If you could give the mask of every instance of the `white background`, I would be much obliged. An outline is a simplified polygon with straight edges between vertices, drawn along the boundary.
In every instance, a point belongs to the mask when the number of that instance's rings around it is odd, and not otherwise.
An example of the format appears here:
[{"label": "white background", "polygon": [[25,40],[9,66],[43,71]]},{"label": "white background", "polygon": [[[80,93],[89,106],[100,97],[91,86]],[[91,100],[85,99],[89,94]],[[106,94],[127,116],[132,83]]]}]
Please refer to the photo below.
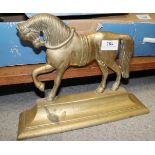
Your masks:
[{"label": "white background", "polygon": [[0,12],[2,13],[6,12],[6,13],[10,12],[11,13],[23,13],[21,12],[30,13],[57,13],[126,13],[130,12],[131,13],[135,12],[138,13],[142,12],[144,13],[149,12],[149,13],[153,12],[154,14],[155,10],[155,0],[0,0]]}]

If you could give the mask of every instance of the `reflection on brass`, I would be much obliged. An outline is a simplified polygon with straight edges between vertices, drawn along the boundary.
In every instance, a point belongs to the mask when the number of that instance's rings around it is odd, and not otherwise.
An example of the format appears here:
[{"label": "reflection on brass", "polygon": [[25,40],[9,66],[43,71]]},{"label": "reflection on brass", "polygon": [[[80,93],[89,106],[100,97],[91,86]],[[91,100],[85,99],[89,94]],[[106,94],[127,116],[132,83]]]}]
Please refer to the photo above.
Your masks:
[{"label": "reflection on brass", "polygon": [[[19,121],[18,139],[28,138],[51,133],[56,133],[86,127],[130,117],[146,113],[148,113],[148,109],[133,95],[126,92],[126,91],[119,88],[121,77],[125,78],[129,78],[129,64],[133,51],[134,44],[132,39],[129,35],[121,34],[117,34],[110,32],[98,32],[87,35],[82,35],[77,33],[74,28],[71,28],[66,25],[58,18],[52,15],[46,14],[39,14],[24,22],[18,24],[17,27],[21,40],[31,42],[35,48],[39,48],[42,46],[46,46],[46,64],[41,67],[34,70],[32,74],[33,79],[36,86],[40,91],[44,91],[45,86],[43,82],[39,81],[37,77],[42,74],[48,73],[56,70],[56,74],[53,89],[45,99],[39,100],[35,106],[31,109],[22,113],[21,113]],[[59,86],[64,72],[70,66],[75,66],[79,67],[84,66],[92,62],[92,61],[96,61],[101,70],[103,78],[99,86],[96,91],[92,92],[69,95],[55,98]],[[117,77],[112,87],[112,90],[107,90],[104,92],[108,75],[108,68],[112,69],[116,73]],[[117,50],[107,50],[101,49],[103,40],[115,40],[119,42]],[[116,64],[116,58],[119,58],[119,62]]]},{"label": "reflection on brass", "polygon": [[[21,113],[20,117],[18,135],[18,139],[32,138],[33,137],[50,134],[53,133],[57,133],[77,129],[97,125],[127,118],[143,114],[150,112],[134,95],[126,92],[123,88],[119,88],[118,91],[114,91],[106,90],[104,94],[93,92],[88,92],[63,96],[58,97],[54,102],[56,104],[49,103],[48,105],[46,99],[38,100],[36,105],[31,109]],[[48,108],[48,113],[47,111]]]},{"label": "reflection on brass", "polygon": [[[116,82],[112,85],[112,90],[117,90],[120,84],[121,76],[125,78],[129,78],[129,64],[133,51],[133,45],[134,47],[133,39],[129,35],[121,34],[117,34],[110,32],[98,32],[87,35],[81,35],[77,33],[74,29],[69,27],[63,23],[60,19],[54,16],[47,14],[39,14],[22,23],[18,23],[17,27],[21,40],[30,41],[35,48],[39,48],[44,45],[47,48],[46,53],[46,60],[47,60],[46,64],[41,67],[34,70],[32,74],[33,79],[36,86],[40,91],[44,91],[45,84],[40,81],[37,78],[38,75],[47,73],[56,70],[56,76],[54,82],[54,86],[52,90],[48,95],[47,100],[52,101],[54,100],[64,72],[69,66],[84,66],[96,60],[102,72],[103,77],[101,82],[98,88],[97,87],[97,92],[101,93],[104,91],[108,74],[108,68],[112,69],[117,75]],[[119,40],[120,43],[118,53],[115,51],[105,51],[101,50],[102,40]],[[115,60],[118,56],[121,59],[118,65]],[[43,34],[44,40],[40,40],[40,36],[41,32]]]}]

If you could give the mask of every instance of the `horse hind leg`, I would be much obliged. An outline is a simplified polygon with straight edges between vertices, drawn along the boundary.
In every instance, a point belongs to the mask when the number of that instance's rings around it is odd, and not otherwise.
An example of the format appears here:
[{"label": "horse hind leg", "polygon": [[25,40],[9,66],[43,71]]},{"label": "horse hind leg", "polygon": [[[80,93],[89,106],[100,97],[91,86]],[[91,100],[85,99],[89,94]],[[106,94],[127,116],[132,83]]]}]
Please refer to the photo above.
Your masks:
[{"label": "horse hind leg", "polygon": [[32,72],[32,77],[36,87],[41,91],[44,91],[45,87],[45,84],[42,82],[38,80],[37,76],[41,74],[52,72],[54,69],[55,68],[50,65],[47,64],[43,66],[36,69]]},{"label": "horse hind leg", "polygon": [[100,84],[96,90],[96,92],[101,93],[103,93],[106,86],[106,82],[108,75],[108,69],[106,65],[103,61],[99,60],[97,62],[99,66],[102,73],[102,80]]},{"label": "horse hind leg", "polygon": [[114,83],[112,87],[112,90],[115,91],[119,88],[121,77],[121,67],[118,65],[117,64],[115,61],[109,64],[108,65],[109,68],[113,70],[116,74],[117,75],[116,80]]}]

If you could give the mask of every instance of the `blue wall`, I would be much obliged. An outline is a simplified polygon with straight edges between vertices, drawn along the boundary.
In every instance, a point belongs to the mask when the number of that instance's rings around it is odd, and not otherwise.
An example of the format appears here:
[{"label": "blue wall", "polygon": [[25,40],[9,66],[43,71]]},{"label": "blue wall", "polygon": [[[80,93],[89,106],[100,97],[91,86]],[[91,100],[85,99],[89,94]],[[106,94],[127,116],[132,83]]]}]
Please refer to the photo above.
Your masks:
[{"label": "blue wall", "polygon": [[8,22],[10,23],[0,23],[0,66],[21,65],[19,64],[29,64],[44,63],[45,61],[45,52],[43,51],[39,53],[39,51],[36,51],[31,48],[33,47],[27,44],[22,44],[19,37],[18,38],[16,27],[16,23]]}]

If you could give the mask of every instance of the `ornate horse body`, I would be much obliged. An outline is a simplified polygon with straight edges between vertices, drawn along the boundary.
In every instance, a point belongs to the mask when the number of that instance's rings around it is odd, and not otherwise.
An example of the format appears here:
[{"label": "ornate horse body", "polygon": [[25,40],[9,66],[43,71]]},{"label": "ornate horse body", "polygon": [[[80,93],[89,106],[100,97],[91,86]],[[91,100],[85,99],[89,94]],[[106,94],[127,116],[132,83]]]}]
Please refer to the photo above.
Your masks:
[{"label": "ornate horse body", "polygon": [[[104,91],[106,84],[106,80],[108,76],[108,68],[112,69],[117,75],[116,80],[112,87],[112,90],[117,90],[120,84],[121,76],[125,78],[129,78],[129,62],[131,58],[133,52],[133,48],[134,44],[132,39],[130,36],[122,34],[117,34],[110,32],[98,32],[87,35],[78,34],[75,30],[70,28],[63,23],[60,19],[54,16],[47,14],[39,14],[22,23],[19,23],[17,26],[21,39],[26,40],[32,42],[33,46],[37,48],[41,46],[45,46],[47,48],[46,53],[46,64],[41,67],[34,70],[32,74],[33,79],[36,86],[39,90],[44,91],[44,83],[43,83],[37,79],[38,75],[46,73],[51,72],[56,69],[56,76],[54,81],[54,85],[52,90],[48,95],[47,99],[51,101],[55,98],[57,90],[60,84],[64,71],[70,66],[84,66],[90,63],[95,60],[98,64],[101,70],[103,76],[100,84],[96,91],[100,93]],[[119,40],[120,44],[118,52],[114,51],[102,51],[101,46],[102,40]],[[40,32],[42,32],[44,37],[45,42],[40,39]],[[115,60],[119,56],[120,61],[118,65]]]}]

